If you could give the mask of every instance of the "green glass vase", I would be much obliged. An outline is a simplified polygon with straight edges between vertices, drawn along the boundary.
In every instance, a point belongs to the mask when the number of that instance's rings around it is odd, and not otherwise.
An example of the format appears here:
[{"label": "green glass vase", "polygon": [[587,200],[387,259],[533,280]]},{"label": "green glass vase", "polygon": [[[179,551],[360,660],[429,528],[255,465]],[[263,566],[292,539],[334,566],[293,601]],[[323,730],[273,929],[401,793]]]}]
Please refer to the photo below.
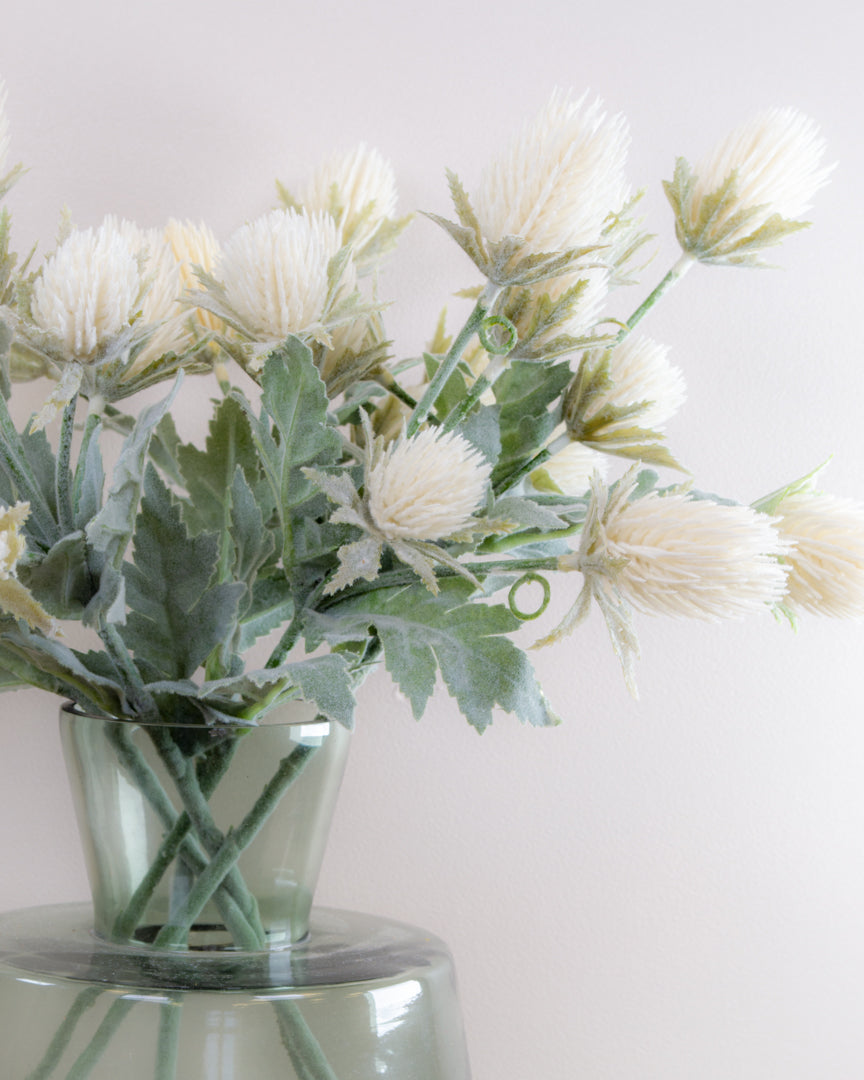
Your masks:
[{"label": "green glass vase", "polygon": [[312,1080],[470,1080],[452,961],[444,943],[423,931],[369,915],[312,908],[312,899],[347,753],[349,734],[302,702],[292,702],[261,726],[242,729],[199,725],[143,725],[61,711],[61,731],[93,894],[93,905],[62,905],[0,915],[0,1077],[7,1080]]}]

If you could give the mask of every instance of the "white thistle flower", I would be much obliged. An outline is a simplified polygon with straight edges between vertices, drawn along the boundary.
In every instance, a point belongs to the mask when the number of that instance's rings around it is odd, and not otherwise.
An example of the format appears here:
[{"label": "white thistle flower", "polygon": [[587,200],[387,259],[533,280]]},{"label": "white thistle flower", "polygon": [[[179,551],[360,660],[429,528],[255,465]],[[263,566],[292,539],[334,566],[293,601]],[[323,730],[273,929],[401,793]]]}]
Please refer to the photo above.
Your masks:
[{"label": "white thistle flower", "polygon": [[682,371],[668,360],[668,348],[644,336],[630,335],[609,352],[609,374],[613,383],[608,390],[594,398],[586,409],[586,418],[590,418],[605,406],[624,407],[645,403],[637,418],[641,427],[658,429],[679,409],[687,397]]},{"label": "white thistle flower", "polygon": [[570,95],[556,91],[536,119],[522,130],[505,155],[492,162],[485,171],[472,201],[485,238],[495,242],[507,236],[518,236],[526,242],[528,254],[551,253],[598,243],[606,217],[623,206],[629,193],[623,172],[629,139],[626,123],[620,115],[608,119],[599,100],[589,103],[584,95],[575,101]]},{"label": "white thistle flower", "polygon": [[775,509],[777,530],[793,547],[786,559],[789,566],[788,591],[781,603],[793,613],[802,611],[844,618],[864,616],[864,505],[828,494],[806,491],[786,496]]},{"label": "white thistle flower", "polygon": [[366,534],[360,539],[343,545],[338,551],[339,567],[323,591],[327,596],[347,587],[360,578],[371,581],[377,578],[384,546],[389,547],[398,560],[410,567],[433,594],[439,591],[434,569],[436,563],[446,566],[480,588],[478,580],[435,540],[453,539],[485,528],[473,515],[483,499],[492,468],[462,435],[426,429],[411,437],[403,436],[385,449],[383,439],[373,437],[370,422],[364,421],[366,439],[363,497],[346,473],[331,475],[309,467],[302,470],[338,507],[329,520],[358,527]]},{"label": "white thistle flower", "polygon": [[[241,227],[229,239],[222,252],[217,268],[228,302],[259,340],[277,343],[292,334],[310,333],[318,337],[330,290],[328,266],[341,247],[340,231],[331,216],[321,212],[310,214],[289,209],[273,211]],[[349,263],[342,278],[343,289],[350,291],[354,285],[354,271]]]},{"label": "white thistle flower", "polygon": [[821,166],[825,143],[812,119],[792,108],[774,108],[756,115],[722,141],[691,170],[685,161],[679,161],[674,182],[665,186],[676,213],[678,238],[687,253],[705,262],[758,265],[757,253],[807,224],[800,219],[809,208],[815,192],[826,183],[833,166]]},{"label": "white thistle flower", "polygon": [[[182,222],[175,219],[170,219],[164,231],[164,239],[179,267],[179,282],[182,290],[193,292],[202,288],[201,284],[193,270],[193,266],[197,266],[207,273],[212,274],[216,266],[220,252],[220,245],[211,229],[203,222],[196,224],[189,221]],[[194,308],[194,317],[207,330],[221,330],[224,324],[217,316],[203,308]]]},{"label": "white thistle flower", "polygon": [[29,503],[17,502],[13,507],[0,508],[0,611],[27,622],[30,627],[48,634],[56,629],[54,620],[37,601],[29,590],[16,579],[15,572],[17,564],[26,551],[26,540],[21,534],[21,526],[29,515]]},{"label": "white thistle flower", "polygon": [[654,491],[643,498],[618,504],[604,523],[605,557],[613,563],[623,560],[612,575],[620,591],[636,609],[649,614],[662,614],[713,620],[741,617],[778,602],[786,590],[786,570],[777,559],[789,550],[772,526],[772,519],[746,506],[720,504],[679,494],[662,496]]},{"label": "white thistle flower", "polygon": [[439,540],[464,530],[473,520],[473,515],[484,495],[492,468],[474,447],[456,432],[441,434],[430,427],[409,438],[403,438],[391,444],[370,468],[366,480],[368,504],[371,517],[382,536],[389,540],[409,539],[425,541]]},{"label": "white thistle flower", "polygon": [[335,155],[322,164],[313,174],[300,194],[299,201],[308,212],[320,211],[332,214],[340,228],[343,243],[351,243],[355,249],[359,249],[369,242],[384,221],[395,216],[397,197],[395,177],[392,167],[380,153],[362,144],[350,152]]},{"label": "white thistle flower", "polygon": [[592,477],[596,475],[605,480],[607,469],[607,458],[602,454],[578,442],[574,441],[569,443],[556,453],[539,468],[532,473],[530,478],[533,486],[539,490],[549,490],[569,496],[578,496],[584,494],[590,487]]},{"label": "white thistle flower", "polygon": [[33,288],[31,314],[36,325],[59,338],[69,358],[86,363],[93,359],[99,348],[128,325],[140,302],[144,284],[135,246],[122,223],[108,217],[98,229],[74,230],[48,259]]}]

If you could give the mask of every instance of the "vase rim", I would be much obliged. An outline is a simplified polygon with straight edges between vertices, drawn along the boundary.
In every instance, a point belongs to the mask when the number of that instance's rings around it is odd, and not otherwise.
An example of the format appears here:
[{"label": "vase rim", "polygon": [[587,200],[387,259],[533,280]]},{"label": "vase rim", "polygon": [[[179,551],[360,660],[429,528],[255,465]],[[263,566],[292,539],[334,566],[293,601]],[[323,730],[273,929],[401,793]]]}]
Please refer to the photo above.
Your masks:
[{"label": "vase rim", "polygon": [[[200,730],[204,729],[229,731],[255,728],[329,725],[337,723],[319,712],[316,716],[287,719],[270,719],[271,714],[280,712],[278,708],[269,711],[260,722],[243,721],[238,718],[236,723],[222,723],[209,725],[203,722],[198,724],[168,721],[153,721],[141,718],[127,718],[97,713],[88,712],[73,701],[67,700],[60,705],[61,718],[65,716],[70,718],[95,720],[137,727],[162,727],[175,729]],[[299,705],[312,705],[303,699],[292,699],[293,703]]]}]

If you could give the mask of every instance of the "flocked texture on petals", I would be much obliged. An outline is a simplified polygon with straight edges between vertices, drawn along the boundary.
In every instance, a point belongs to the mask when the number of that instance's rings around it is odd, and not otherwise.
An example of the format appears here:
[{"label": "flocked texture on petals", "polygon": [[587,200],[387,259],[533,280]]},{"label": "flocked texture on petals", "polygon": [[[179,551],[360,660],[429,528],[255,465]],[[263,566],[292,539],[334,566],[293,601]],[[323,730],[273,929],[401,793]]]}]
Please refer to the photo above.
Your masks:
[{"label": "flocked texture on petals", "polygon": [[380,153],[361,144],[352,151],[332,156],[315,171],[300,194],[300,202],[308,212],[324,211],[334,214],[339,223],[344,243],[351,241],[355,248],[359,248],[369,241],[384,219],[393,217],[396,211],[397,195],[395,177],[392,166]]},{"label": "flocked texture on petals", "polygon": [[434,541],[458,533],[471,523],[473,514],[484,496],[492,468],[465,438],[454,432],[442,435],[430,428],[391,444],[369,469],[366,481],[368,508],[375,525],[385,539]]},{"label": "flocked texture on petals", "polygon": [[786,590],[786,569],[777,559],[789,549],[771,525],[772,519],[745,506],[725,505],[677,494],[662,496],[654,491],[643,498],[621,504],[605,523],[605,553],[610,560],[623,560],[613,575],[618,588],[636,609],[646,613],[710,619],[741,617],[779,602]]},{"label": "flocked texture on petals", "polygon": [[621,407],[645,402],[645,408],[640,411],[638,421],[641,427],[658,428],[674,414],[687,398],[682,371],[669,361],[667,348],[644,336],[630,335],[611,351],[609,357],[609,369],[612,385],[606,393],[597,396],[585,413],[590,417],[607,405]]},{"label": "flocked texture on petals", "polygon": [[531,253],[555,252],[597,243],[608,214],[619,210],[626,201],[628,190],[623,173],[629,139],[626,123],[620,115],[608,119],[599,100],[589,103],[584,95],[574,101],[571,95],[556,91],[540,114],[513,140],[508,152],[489,164],[472,199],[484,235],[493,242],[511,234],[525,239]]},{"label": "flocked texture on petals", "polygon": [[92,359],[98,348],[127,325],[135,311],[143,286],[143,279],[130,224],[107,218],[98,229],[74,230],[48,259],[33,288],[31,311],[35,325],[58,336],[70,358],[85,361]]},{"label": "flocked texture on petals", "polygon": [[786,496],[776,509],[777,529],[794,547],[786,559],[790,567],[787,593],[782,603],[792,611],[802,611],[844,618],[864,616],[864,506],[857,502],[822,493],[807,492]]},{"label": "flocked texture on petals", "polygon": [[[727,243],[740,235],[751,234],[776,213],[790,222],[799,219],[809,209],[814,193],[826,183],[831,167],[820,166],[826,145],[814,121],[793,108],[773,108],[757,114],[733,132],[695,166],[695,184],[690,207],[690,224],[695,224],[705,198],[720,188],[732,173],[736,172],[735,201],[722,213],[725,220],[741,210],[762,208],[760,214],[749,219],[738,232],[726,237]],[[714,220],[711,229],[717,229],[724,222]]]},{"label": "flocked texture on petals", "polygon": [[[201,288],[201,284],[195,274],[193,267],[197,266],[207,273],[213,273],[219,256],[220,246],[211,229],[203,221],[196,224],[190,221],[182,221],[170,219],[165,229],[164,238],[179,268],[179,278],[181,289],[193,291]],[[202,308],[195,308],[194,313],[196,318],[206,329],[215,330],[221,329],[223,324],[217,316]]]},{"label": "flocked texture on petals", "polygon": [[[216,272],[223,284],[228,301],[253,332],[262,340],[282,340],[291,334],[301,334],[316,326],[323,314],[329,292],[328,265],[341,246],[339,229],[331,216],[321,212],[310,214],[289,209],[273,211],[241,227],[225,243]],[[354,284],[350,265],[342,280],[348,289]]]}]

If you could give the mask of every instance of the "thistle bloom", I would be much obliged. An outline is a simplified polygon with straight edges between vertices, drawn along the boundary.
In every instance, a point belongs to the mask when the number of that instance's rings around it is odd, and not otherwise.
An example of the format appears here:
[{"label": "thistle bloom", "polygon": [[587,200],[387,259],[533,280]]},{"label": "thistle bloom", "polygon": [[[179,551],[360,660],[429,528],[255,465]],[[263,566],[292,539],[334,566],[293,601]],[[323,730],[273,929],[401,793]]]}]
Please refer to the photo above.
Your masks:
[{"label": "thistle bloom", "polygon": [[492,468],[462,435],[454,432],[443,434],[428,428],[409,438],[404,436],[384,449],[384,439],[375,439],[367,420],[363,498],[346,475],[335,477],[311,468],[302,469],[338,507],[331,516],[331,522],[358,526],[366,535],[361,539],[344,545],[338,550],[339,567],[324,589],[325,594],[335,593],[360,578],[371,581],[377,577],[385,544],[398,559],[415,571],[432,594],[439,592],[434,570],[435,563],[444,564],[479,588],[479,581],[436,541],[472,532],[480,525],[473,515],[484,496]]},{"label": "thistle bloom", "polygon": [[59,338],[68,357],[85,363],[93,359],[99,348],[128,325],[142,298],[144,282],[135,244],[127,227],[107,217],[99,229],[74,230],[48,259],[33,288],[31,312],[35,325]]},{"label": "thistle bloom", "polygon": [[426,541],[439,540],[464,530],[473,520],[472,516],[484,494],[491,470],[478,451],[458,433],[439,435],[435,429],[427,429],[410,438],[403,438],[389,446],[370,468],[366,480],[368,504],[371,517],[382,536],[388,540],[407,539]]},{"label": "thistle bloom", "polygon": [[[208,274],[213,272],[219,257],[220,249],[218,241],[210,228],[202,222],[197,225],[189,221],[182,222],[172,218],[164,230],[164,238],[179,268],[179,283],[182,290],[193,292],[203,287],[193,271],[193,266],[198,266]],[[220,330],[223,326],[222,321],[212,313],[202,308],[194,308],[194,315],[197,320],[206,330]]]},{"label": "thistle bloom", "polygon": [[755,254],[807,224],[799,219],[809,208],[813,195],[827,180],[832,168],[820,166],[825,146],[814,122],[796,110],[775,108],[756,115],[729,135],[691,171],[685,162],[679,161],[674,182],[665,186],[676,213],[678,238],[686,252],[705,262],[759,264]]},{"label": "thistle bloom", "polygon": [[782,603],[792,614],[802,611],[844,618],[864,616],[864,507],[859,503],[827,494],[805,491],[785,496],[776,508],[776,529],[793,547],[785,559],[789,566],[788,589]]},{"label": "thistle bloom", "polygon": [[658,429],[671,417],[685,401],[686,393],[682,371],[668,360],[668,348],[644,336],[631,335],[609,352],[609,373],[612,384],[605,393],[598,394],[586,409],[586,417],[591,417],[605,407],[623,408],[642,403],[643,407],[635,419],[642,427]]},{"label": "thistle bloom", "polygon": [[605,559],[617,568],[611,572],[616,585],[634,608],[648,614],[662,614],[712,620],[745,616],[780,601],[785,592],[786,570],[777,559],[787,551],[787,545],[780,540],[769,518],[745,506],[720,504],[679,494],[662,496],[654,491],[643,498],[617,504],[605,522],[603,542]]},{"label": "thistle bloom", "polygon": [[310,213],[318,211],[330,213],[338,223],[343,243],[351,242],[355,249],[359,249],[369,242],[385,220],[393,217],[396,210],[397,193],[393,168],[380,153],[361,144],[352,151],[331,157],[315,171],[300,195],[300,203]]},{"label": "thistle bloom", "polygon": [[493,242],[508,236],[520,236],[528,245],[525,254],[557,252],[598,243],[608,213],[619,210],[626,201],[628,191],[623,172],[629,138],[625,121],[619,116],[608,119],[599,100],[588,104],[584,95],[578,99],[556,91],[536,119],[522,130],[505,155],[492,162],[484,173],[474,199],[475,211],[485,237]]},{"label": "thistle bloom", "polygon": [[[223,249],[217,268],[228,303],[258,339],[267,342],[280,342],[291,334],[309,334],[319,338],[324,332],[321,324],[330,293],[329,264],[342,245],[339,229],[330,215],[320,212],[309,214],[288,209],[274,211],[243,226],[232,235]],[[354,270],[349,264],[341,281],[344,289],[354,288]]]},{"label": "thistle bloom", "polygon": [[20,531],[23,523],[28,518],[30,507],[28,502],[18,502],[13,506],[0,509],[0,612],[26,621],[30,627],[48,633],[54,629],[54,621],[25,587],[15,577],[16,565],[26,551],[25,540]]},{"label": "thistle bloom", "polygon": [[532,473],[530,478],[534,488],[572,496],[584,494],[590,487],[592,477],[596,475],[605,480],[607,468],[607,458],[600,453],[576,441],[569,443],[556,453],[541,467]]}]

